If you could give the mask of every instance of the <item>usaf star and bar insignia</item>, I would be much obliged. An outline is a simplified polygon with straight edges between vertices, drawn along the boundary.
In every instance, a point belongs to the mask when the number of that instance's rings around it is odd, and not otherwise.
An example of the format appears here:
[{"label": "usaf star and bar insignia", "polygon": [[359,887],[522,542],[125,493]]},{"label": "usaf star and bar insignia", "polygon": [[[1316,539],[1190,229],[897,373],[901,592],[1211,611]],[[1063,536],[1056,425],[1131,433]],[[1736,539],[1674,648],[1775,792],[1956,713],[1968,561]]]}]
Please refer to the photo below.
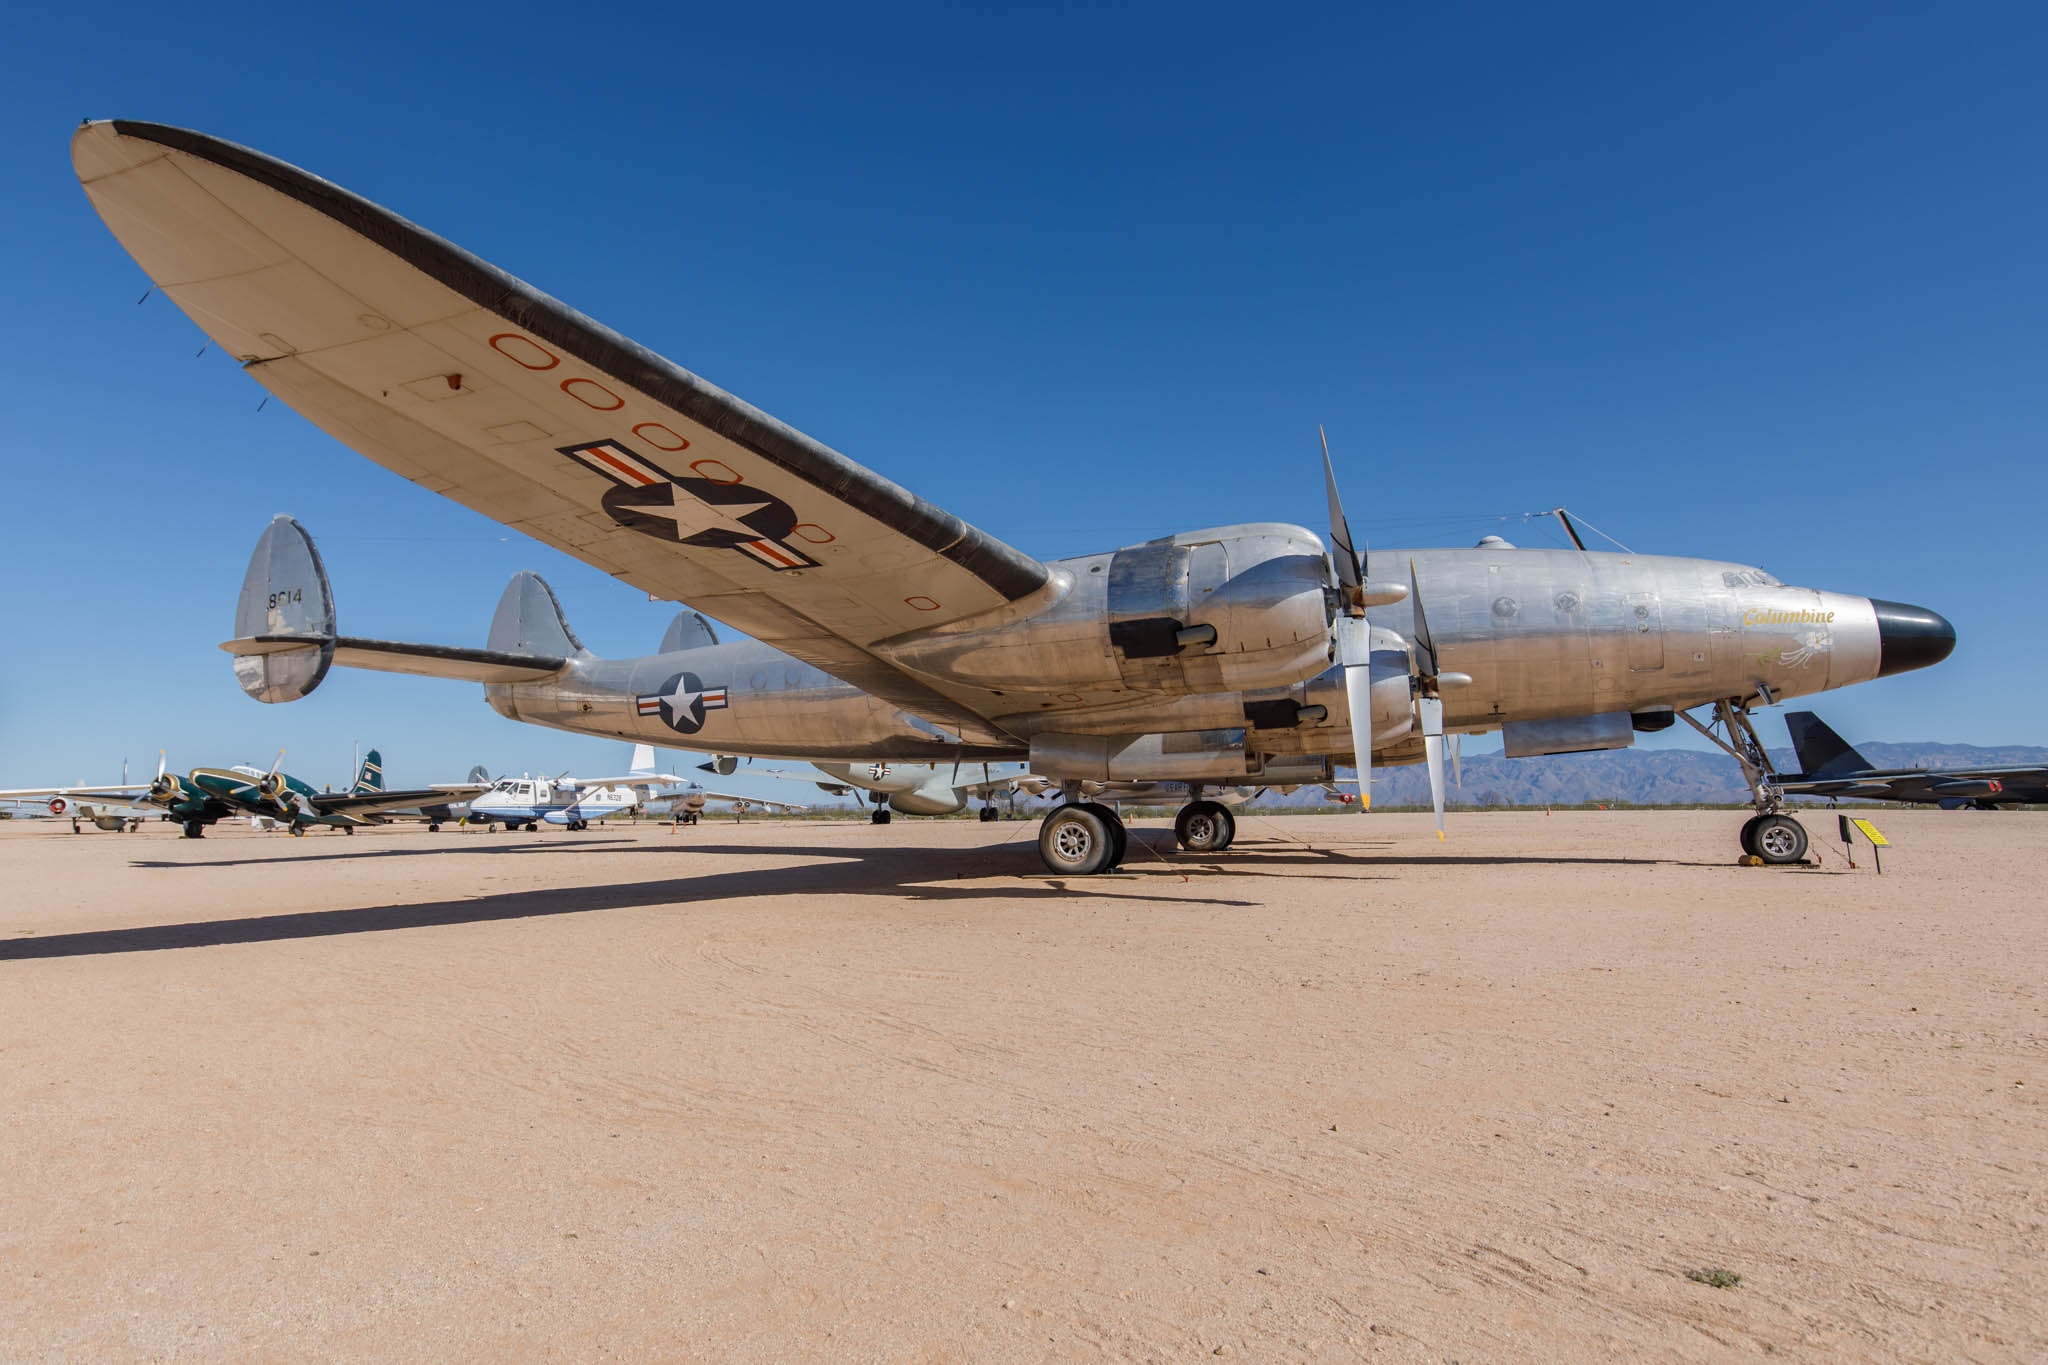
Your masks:
[{"label": "usaf star and bar insignia", "polygon": [[728,708],[728,693],[725,687],[706,687],[695,673],[684,671],[670,678],[656,694],[636,696],[636,714],[645,717],[658,717],[671,728],[683,734],[693,734],[701,730],[709,711]]},{"label": "usaf star and bar insignia", "polygon": [[602,498],[602,508],[620,525],[660,539],[694,547],[735,551],[776,572],[818,567],[820,562],[789,542],[800,524],[794,510],[780,498],[739,481],[673,475],[612,438],[559,449],[562,453],[613,482]]}]

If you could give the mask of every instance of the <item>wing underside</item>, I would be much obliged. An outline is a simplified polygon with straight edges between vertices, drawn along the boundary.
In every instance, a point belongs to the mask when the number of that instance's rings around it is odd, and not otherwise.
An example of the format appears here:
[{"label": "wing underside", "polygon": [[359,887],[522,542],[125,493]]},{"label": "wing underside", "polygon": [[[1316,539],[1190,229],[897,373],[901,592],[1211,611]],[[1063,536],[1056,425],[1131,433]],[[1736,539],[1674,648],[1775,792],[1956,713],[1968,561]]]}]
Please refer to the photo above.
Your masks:
[{"label": "wing underside", "polygon": [[661,598],[689,603],[846,681],[986,740],[1004,740],[976,711],[877,657],[867,647],[887,638],[998,610],[1047,588],[1046,567],[533,288],[372,203],[277,160],[194,132],[121,120],[87,125],[74,137],[74,164],[96,209],[153,281],[261,383],[337,439],[396,472]]}]

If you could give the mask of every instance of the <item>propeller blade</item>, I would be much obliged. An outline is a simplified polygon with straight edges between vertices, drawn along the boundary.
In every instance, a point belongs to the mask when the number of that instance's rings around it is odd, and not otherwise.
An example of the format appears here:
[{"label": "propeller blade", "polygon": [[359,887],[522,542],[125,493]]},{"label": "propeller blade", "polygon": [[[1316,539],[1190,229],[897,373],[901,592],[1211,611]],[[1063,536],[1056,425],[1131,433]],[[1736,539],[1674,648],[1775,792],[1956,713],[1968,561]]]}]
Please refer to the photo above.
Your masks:
[{"label": "propeller blade", "polygon": [[1329,453],[1326,432],[1319,426],[1322,442],[1323,458],[1333,551],[1332,557],[1340,581],[1345,588],[1356,589],[1363,585],[1364,559],[1356,550],[1342,506]]},{"label": "propeller blade", "polygon": [[166,767],[166,751],[160,748],[159,757],[159,762],[156,774],[156,778],[161,779],[165,775]]},{"label": "propeller blade", "polygon": [[275,776],[278,770],[286,751],[281,748],[276,759],[274,761],[269,773],[270,776]]},{"label": "propeller blade", "polygon": [[1454,784],[1459,791],[1463,791],[1462,777],[1461,750],[1462,733],[1453,733],[1448,738],[1451,767]]},{"label": "propeller blade", "polygon": [[[1424,612],[1414,561],[1411,560],[1410,599],[1413,611],[1413,630],[1412,637],[1417,649],[1424,676],[1434,678],[1439,672],[1437,657]],[[1437,733],[1441,734],[1441,725]]]},{"label": "propeller blade", "polygon": [[1445,805],[1443,703],[1439,697],[1423,696],[1415,699],[1415,709],[1423,731],[1436,826],[1440,841],[1445,837],[1444,825]]},{"label": "propeller blade", "polygon": [[1364,618],[1339,615],[1334,623],[1339,661],[1343,665],[1347,714],[1353,738],[1361,812],[1369,810],[1371,798],[1372,739],[1370,645],[1369,624]]}]

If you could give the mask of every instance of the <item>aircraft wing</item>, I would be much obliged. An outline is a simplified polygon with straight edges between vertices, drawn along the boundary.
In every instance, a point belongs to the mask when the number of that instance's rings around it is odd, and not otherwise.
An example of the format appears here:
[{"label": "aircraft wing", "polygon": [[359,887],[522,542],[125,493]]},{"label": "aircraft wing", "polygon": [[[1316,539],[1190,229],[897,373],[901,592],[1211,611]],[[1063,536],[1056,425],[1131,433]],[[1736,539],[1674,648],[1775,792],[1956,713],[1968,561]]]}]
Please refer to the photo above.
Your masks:
[{"label": "aircraft wing", "polygon": [[[391,470],[663,599],[685,601],[868,692],[981,742],[1014,743],[966,706],[869,652],[875,641],[998,610],[1047,588],[1045,566],[506,273],[375,204],[266,155],[194,132],[143,122],[87,123],[73,137],[74,166],[96,210],[153,281],[261,384],[341,442]],[[565,206],[564,223],[607,206]]]},{"label": "aircraft wing", "polygon": [[308,798],[309,803],[322,814],[367,815],[383,811],[423,805],[442,805],[469,799],[487,789],[480,786],[438,786],[433,788],[402,791],[382,791],[363,793],[342,793],[320,794]]},{"label": "aircraft wing", "polygon": [[798,812],[809,808],[803,805],[777,801],[756,796],[723,793],[707,790],[696,790],[683,795],[700,796],[707,800],[734,802],[783,811]]},{"label": "aircraft wing", "polygon": [[0,791],[0,801],[33,800],[61,796],[72,801],[86,801],[131,804],[146,796],[152,784],[143,783],[120,786],[86,787],[74,786]]}]

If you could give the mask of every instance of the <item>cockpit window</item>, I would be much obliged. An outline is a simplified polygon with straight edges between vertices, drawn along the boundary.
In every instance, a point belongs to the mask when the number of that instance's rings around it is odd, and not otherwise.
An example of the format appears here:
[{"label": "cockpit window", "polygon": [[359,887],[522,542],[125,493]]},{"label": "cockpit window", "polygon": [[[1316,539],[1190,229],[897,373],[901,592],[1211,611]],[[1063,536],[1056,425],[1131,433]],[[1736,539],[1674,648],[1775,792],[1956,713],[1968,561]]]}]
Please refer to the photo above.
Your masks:
[{"label": "cockpit window", "polygon": [[1778,587],[1783,585],[1775,577],[1760,569],[1723,571],[1722,578],[1725,586],[1732,588],[1753,587]]}]

